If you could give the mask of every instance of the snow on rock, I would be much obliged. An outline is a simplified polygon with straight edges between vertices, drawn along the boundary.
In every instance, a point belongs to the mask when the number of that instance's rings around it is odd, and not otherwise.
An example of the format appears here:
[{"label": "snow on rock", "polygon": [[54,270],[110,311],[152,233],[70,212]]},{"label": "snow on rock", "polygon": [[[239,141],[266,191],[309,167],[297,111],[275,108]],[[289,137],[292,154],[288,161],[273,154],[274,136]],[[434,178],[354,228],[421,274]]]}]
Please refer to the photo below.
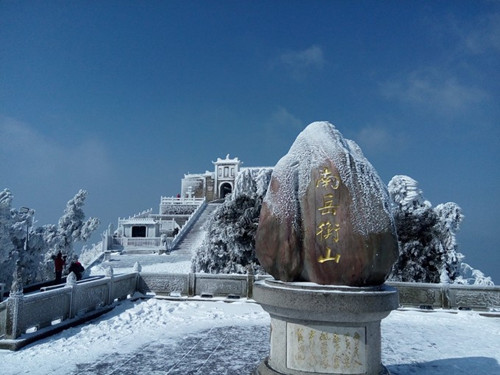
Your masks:
[{"label": "snow on rock", "polygon": [[[359,233],[364,234],[383,231],[392,224],[390,210],[388,205],[389,199],[386,187],[371,164],[364,156],[360,148],[354,141],[345,139],[339,131],[329,122],[314,122],[306,127],[298,136],[287,154],[278,163],[274,168],[273,175],[280,185],[281,189],[277,191],[268,191],[265,201],[276,216],[281,217],[292,215],[296,212],[296,201],[305,195],[311,179],[311,171],[322,167],[328,159],[332,159],[339,172],[341,180],[352,194],[352,224]],[[387,215],[379,215],[380,208],[386,211]],[[298,189],[297,193],[293,189]]]},{"label": "snow on rock", "polygon": [[388,191],[373,167],[363,155],[360,148],[355,142],[345,139],[333,125],[327,122],[314,122],[306,127],[298,136],[288,152],[275,166],[267,193],[263,202],[256,238],[256,253],[261,264],[268,273],[283,281],[310,281],[323,284],[358,286],[378,285],[384,282],[398,255],[396,234]]}]

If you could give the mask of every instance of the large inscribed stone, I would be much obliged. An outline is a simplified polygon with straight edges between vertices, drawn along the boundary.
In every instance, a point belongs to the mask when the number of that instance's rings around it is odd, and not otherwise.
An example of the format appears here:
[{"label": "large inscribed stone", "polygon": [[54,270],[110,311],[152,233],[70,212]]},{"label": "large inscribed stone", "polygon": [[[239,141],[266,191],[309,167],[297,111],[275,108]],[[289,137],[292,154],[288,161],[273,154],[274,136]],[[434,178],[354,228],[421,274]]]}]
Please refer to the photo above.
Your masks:
[{"label": "large inscribed stone", "polygon": [[379,285],[383,283],[398,255],[398,247],[387,189],[372,166],[364,156],[356,142],[345,139],[333,125],[327,122],[316,122],[309,125],[297,138],[287,154],[275,166],[267,193],[262,206],[256,240],[256,254],[263,268],[277,279],[284,281],[309,281],[322,284],[357,286]]}]

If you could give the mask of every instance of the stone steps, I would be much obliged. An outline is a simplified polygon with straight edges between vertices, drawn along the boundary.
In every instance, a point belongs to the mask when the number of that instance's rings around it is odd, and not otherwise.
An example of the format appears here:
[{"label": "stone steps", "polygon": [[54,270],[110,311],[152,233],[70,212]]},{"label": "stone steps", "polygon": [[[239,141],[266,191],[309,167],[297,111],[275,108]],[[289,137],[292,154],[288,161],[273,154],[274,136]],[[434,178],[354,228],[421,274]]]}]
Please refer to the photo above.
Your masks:
[{"label": "stone steps", "polygon": [[183,254],[191,256],[196,249],[194,247],[201,243],[205,235],[205,231],[204,226],[206,222],[211,216],[216,209],[220,206],[220,203],[209,203],[197,221],[190,230],[185,236],[177,245],[172,251],[175,251],[176,254]]}]

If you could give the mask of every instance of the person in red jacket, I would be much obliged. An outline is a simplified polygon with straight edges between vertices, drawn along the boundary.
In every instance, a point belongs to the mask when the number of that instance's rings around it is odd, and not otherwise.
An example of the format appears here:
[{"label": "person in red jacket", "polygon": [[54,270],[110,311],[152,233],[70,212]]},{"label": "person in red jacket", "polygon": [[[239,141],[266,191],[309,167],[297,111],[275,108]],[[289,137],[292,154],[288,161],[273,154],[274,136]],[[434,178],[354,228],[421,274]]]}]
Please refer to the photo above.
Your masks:
[{"label": "person in red jacket", "polygon": [[55,272],[55,284],[61,284],[62,272],[65,264],[66,258],[67,257],[63,257],[61,252],[58,252],[57,256],[54,258]]},{"label": "person in red jacket", "polygon": [[79,259],[75,258],[74,259],[70,266],[68,270],[69,273],[74,272],[75,275],[77,280],[81,280],[85,269],[82,265],[78,260]]}]

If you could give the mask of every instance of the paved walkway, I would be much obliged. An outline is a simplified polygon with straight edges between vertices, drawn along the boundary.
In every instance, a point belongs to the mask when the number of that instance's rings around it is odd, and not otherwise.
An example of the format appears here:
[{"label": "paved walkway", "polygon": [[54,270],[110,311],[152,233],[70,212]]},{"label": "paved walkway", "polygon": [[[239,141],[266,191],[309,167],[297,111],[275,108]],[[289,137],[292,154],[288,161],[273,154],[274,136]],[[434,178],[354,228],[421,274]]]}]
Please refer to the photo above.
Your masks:
[{"label": "paved walkway", "polygon": [[230,327],[221,327],[199,332],[177,341],[168,338],[163,342],[154,342],[131,354],[114,353],[106,356],[97,362],[77,365],[78,370],[73,375],[92,375],[96,374],[105,375],[117,374],[124,375],[138,375],[142,374],[155,375],[249,375],[269,353],[269,326],[252,326],[238,327],[232,326]]}]

